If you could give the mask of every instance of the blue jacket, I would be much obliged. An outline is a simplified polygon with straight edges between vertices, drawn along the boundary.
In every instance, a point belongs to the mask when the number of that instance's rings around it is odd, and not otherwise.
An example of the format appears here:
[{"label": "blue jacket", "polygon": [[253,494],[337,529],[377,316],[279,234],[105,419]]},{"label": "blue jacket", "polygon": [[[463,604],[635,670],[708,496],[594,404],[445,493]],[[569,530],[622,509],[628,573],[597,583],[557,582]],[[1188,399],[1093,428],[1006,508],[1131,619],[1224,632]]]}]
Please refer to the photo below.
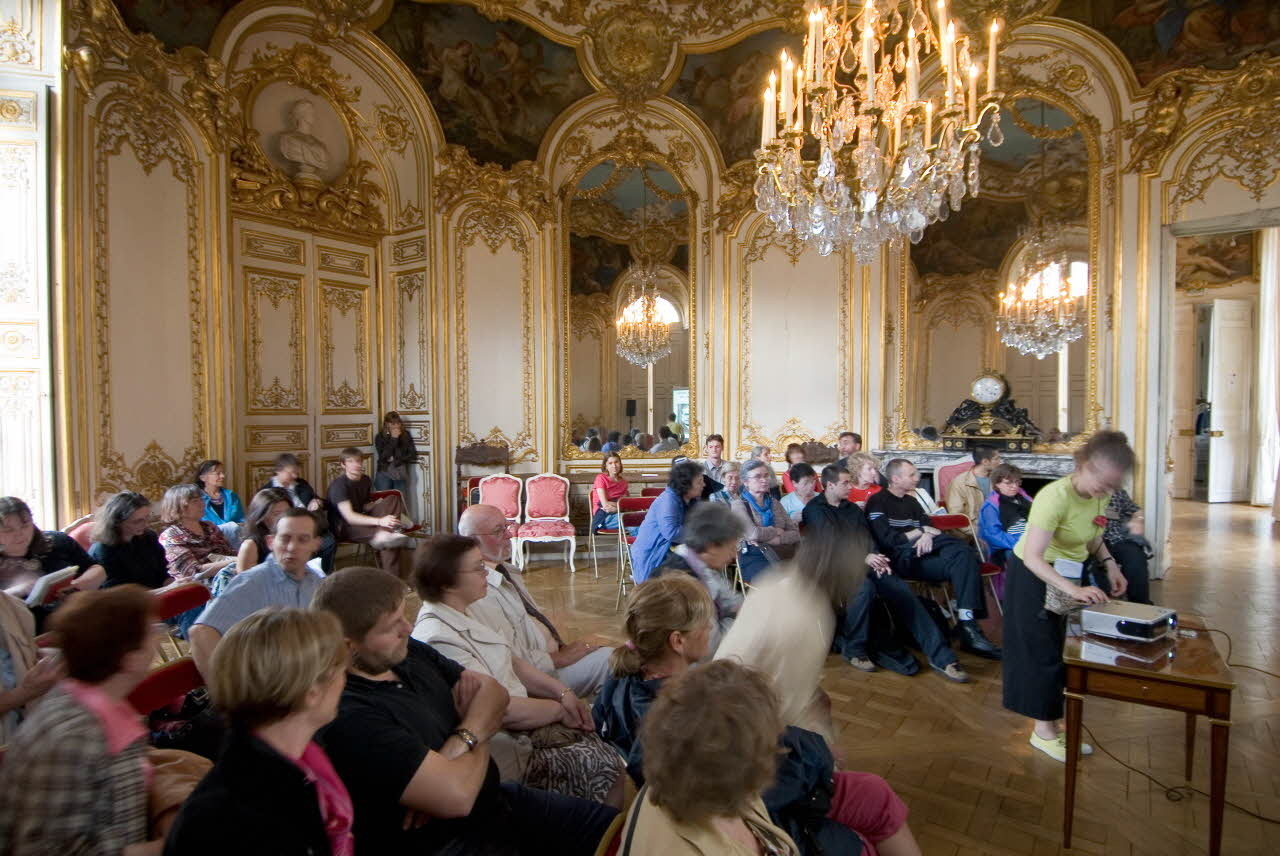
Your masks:
[{"label": "blue jacket", "polygon": [[[981,538],[989,547],[993,553],[998,550],[1011,550],[1020,539],[1022,532],[1013,533],[1007,532],[1001,524],[998,492],[993,490],[987,497],[982,506],[980,511],[978,532]],[[1031,502],[1031,497],[1024,491],[1020,490],[1021,496]]]},{"label": "blue jacket", "polygon": [[202,519],[206,520],[216,525],[221,525],[227,523],[239,523],[244,521],[244,509],[240,499],[234,491],[225,488],[221,491],[223,499],[223,512],[220,517],[210,505],[210,498],[207,493],[202,493],[205,505],[205,512]]},{"label": "blue jacket", "polygon": [[669,548],[681,531],[688,506],[693,503],[687,503],[669,486],[657,497],[647,513],[631,548],[632,574],[634,582],[638,584],[648,579],[665,558]]}]

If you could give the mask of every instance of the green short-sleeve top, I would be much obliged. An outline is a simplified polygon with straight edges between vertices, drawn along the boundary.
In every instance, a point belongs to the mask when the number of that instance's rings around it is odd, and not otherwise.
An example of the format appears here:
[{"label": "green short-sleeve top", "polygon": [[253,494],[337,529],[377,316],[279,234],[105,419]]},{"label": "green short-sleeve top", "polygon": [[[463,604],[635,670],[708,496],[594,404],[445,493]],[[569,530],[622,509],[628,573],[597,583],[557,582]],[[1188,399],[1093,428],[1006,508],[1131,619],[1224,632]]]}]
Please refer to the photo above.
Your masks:
[{"label": "green short-sleeve top", "polygon": [[1045,561],[1051,563],[1060,558],[1082,562],[1088,557],[1088,543],[1100,535],[1104,527],[1094,521],[1103,517],[1111,495],[1092,498],[1081,497],[1074,487],[1069,475],[1047,485],[1036,494],[1030,511],[1027,529],[1014,548],[1014,554],[1025,560],[1025,546],[1031,526],[1053,533],[1044,554]]}]

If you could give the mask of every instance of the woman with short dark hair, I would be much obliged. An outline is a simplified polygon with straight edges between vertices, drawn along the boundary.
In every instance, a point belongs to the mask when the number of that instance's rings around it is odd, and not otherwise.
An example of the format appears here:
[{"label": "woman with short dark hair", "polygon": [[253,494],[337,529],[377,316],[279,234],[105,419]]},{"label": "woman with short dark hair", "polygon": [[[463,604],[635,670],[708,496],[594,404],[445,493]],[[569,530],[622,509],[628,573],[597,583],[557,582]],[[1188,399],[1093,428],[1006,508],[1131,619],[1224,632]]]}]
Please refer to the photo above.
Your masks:
[{"label": "woman with short dark hair", "polygon": [[136,583],[150,589],[161,588],[171,582],[165,552],[158,535],[150,526],[152,507],[150,500],[142,494],[130,491],[124,491],[110,496],[97,513],[88,554],[104,568],[106,576],[103,588],[128,583]]},{"label": "woman with short dark hair", "polygon": [[667,488],[656,498],[646,514],[630,551],[633,580],[638,583],[648,578],[664,559],[670,546],[681,534],[687,509],[702,496],[705,480],[704,471],[701,463],[685,459],[671,466]]},{"label": "woman with short dark hair", "polygon": [[0,841],[10,842],[6,852],[15,856],[60,853],[119,854],[129,856],[161,853],[161,841],[148,842],[148,805],[146,760],[148,732],[126,698],[147,673],[156,653],[154,597],[143,587],[127,583],[107,590],[79,593],[53,614],[52,620],[68,675],[36,707],[10,743],[0,773]]},{"label": "woman with short dark hair", "polygon": [[194,485],[201,490],[205,509],[203,518],[218,527],[233,549],[238,547],[240,525],[244,519],[244,509],[240,498],[236,492],[225,487],[226,475],[223,463],[215,459],[208,459],[200,463],[195,472]]},{"label": "woman with short dark hair", "polygon": [[[0,497],[0,590],[20,599],[25,599],[40,577],[71,567],[79,568],[71,587],[76,590],[90,590],[98,588],[106,578],[106,571],[70,536],[60,531],[42,531],[36,527],[30,507],[18,497]],[[38,623],[49,610],[37,613]]]},{"label": "woman with short dark hair", "polygon": [[270,606],[234,624],[214,650],[209,688],[212,699],[232,727],[217,762],[184,803],[166,842],[166,852],[178,856],[222,855],[238,851],[296,856],[353,856],[353,802],[323,749],[313,739],[316,732],[334,719],[345,682],[349,657],[339,620],[330,612]]},{"label": "woman with short dark hair", "polygon": [[267,488],[257,492],[251,501],[248,513],[241,529],[241,544],[237,553],[236,572],[242,573],[265,561],[270,554],[267,537],[274,533],[276,522],[294,505],[288,492],[279,488]]},{"label": "woman with short dark hair", "polygon": [[377,456],[373,485],[375,490],[383,490],[392,489],[400,491],[407,503],[408,467],[418,460],[418,453],[412,437],[406,429],[398,412],[389,410],[384,416],[382,428],[375,437],[374,443]]},{"label": "woman with short dark hair", "polygon": [[419,547],[413,558],[413,582],[423,602],[411,636],[465,667],[493,677],[511,693],[503,730],[491,742],[491,750],[504,780],[516,780],[524,785],[620,806],[622,759],[595,735],[589,708],[565,684],[514,654],[511,642],[472,614],[471,607],[488,593],[487,571],[478,541],[470,537],[438,534]]}]

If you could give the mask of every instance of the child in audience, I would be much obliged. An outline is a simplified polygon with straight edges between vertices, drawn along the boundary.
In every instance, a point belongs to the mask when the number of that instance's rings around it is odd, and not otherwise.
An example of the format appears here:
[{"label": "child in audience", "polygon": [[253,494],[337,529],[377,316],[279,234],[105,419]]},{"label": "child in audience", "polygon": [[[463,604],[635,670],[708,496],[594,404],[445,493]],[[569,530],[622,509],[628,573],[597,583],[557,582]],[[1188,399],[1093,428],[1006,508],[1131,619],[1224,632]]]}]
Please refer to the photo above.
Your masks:
[{"label": "child in audience", "polygon": [[993,490],[985,499],[979,514],[979,537],[987,544],[990,561],[1003,567],[1008,553],[1017,543],[1024,533],[1032,502],[1031,498],[1022,488],[1023,474],[1019,468],[1011,464],[1001,463],[993,469],[990,477]]},{"label": "child in audience", "polygon": [[[778,701],[764,676],[738,664],[724,660],[691,670],[674,665],[682,659],[668,655],[663,660],[677,670],[644,713],[638,739],[645,747],[644,770],[647,783],[630,812],[624,836],[632,835],[632,854],[752,853],[773,854],[882,854],[886,856],[918,856],[921,852],[906,822],[907,808],[882,778],[873,775],[834,771],[834,762],[820,737],[793,727],[783,730]],[[641,680],[645,669],[638,645],[619,665],[620,670],[632,669],[632,680]],[[661,643],[659,626],[648,624],[641,632],[653,638],[647,647]]]}]

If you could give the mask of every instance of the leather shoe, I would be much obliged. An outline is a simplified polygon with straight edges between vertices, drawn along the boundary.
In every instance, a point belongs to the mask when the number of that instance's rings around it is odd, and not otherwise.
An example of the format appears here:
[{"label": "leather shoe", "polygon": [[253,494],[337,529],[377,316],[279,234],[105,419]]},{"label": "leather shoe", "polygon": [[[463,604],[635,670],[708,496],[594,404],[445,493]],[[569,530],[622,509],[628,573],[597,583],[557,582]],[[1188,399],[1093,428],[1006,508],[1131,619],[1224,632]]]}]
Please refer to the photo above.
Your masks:
[{"label": "leather shoe", "polygon": [[1002,659],[1002,650],[987,639],[977,622],[972,620],[958,622],[957,633],[962,647],[971,653],[984,658],[996,660]]}]

